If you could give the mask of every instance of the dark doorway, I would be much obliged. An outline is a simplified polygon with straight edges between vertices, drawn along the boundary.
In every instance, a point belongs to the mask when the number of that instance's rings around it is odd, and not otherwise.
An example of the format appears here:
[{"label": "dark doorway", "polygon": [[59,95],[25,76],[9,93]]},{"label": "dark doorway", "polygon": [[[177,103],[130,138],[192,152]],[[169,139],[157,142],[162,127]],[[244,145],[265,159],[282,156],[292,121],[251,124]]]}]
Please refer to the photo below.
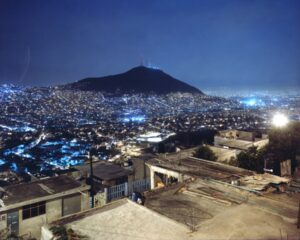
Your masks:
[{"label": "dark doorway", "polygon": [[18,236],[19,232],[19,211],[15,211],[11,212],[8,212],[7,215],[7,227],[10,229],[11,233],[17,236]]}]

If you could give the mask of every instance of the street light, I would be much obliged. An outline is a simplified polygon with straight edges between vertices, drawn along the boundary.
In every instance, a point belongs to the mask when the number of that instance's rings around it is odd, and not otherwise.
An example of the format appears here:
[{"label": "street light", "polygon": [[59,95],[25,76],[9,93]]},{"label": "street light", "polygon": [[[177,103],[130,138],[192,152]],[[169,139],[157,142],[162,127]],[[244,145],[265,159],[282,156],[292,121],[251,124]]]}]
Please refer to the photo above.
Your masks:
[{"label": "street light", "polygon": [[281,113],[277,113],[273,116],[272,120],[272,124],[277,127],[283,127],[287,125],[289,121],[287,117],[283,114]]}]

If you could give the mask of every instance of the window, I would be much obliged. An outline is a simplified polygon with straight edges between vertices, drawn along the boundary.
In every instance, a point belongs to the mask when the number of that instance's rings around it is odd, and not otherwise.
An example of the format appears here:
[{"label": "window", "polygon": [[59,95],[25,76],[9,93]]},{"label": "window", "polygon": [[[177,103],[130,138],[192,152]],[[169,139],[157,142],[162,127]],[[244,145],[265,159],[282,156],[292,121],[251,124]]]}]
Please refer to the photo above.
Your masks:
[{"label": "window", "polygon": [[26,219],[41,215],[45,214],[46,212],[46,205],[45,207],[46,202],[44,201],[45,202],[41,202],[24,206],[23,205],[22,217],[23,215],[23,220]]}]

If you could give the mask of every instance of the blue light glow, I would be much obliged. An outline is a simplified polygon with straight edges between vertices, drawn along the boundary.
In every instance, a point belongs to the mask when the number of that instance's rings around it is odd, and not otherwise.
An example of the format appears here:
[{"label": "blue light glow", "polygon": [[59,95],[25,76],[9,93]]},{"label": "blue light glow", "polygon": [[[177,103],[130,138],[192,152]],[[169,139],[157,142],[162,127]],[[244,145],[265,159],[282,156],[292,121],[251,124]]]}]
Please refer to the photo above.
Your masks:
[{"label": "blue light glow", "polygon": [[152,64],[153,63],[148,63],[147,66],[147,68],[156,69],[154,70],[159,70],[161,69],[157,66]]},{"label": "blue light glow", "polygon": [[143,122],[145,121],[145,117],[143,116],[127,116],[129,117],[125,117],[121,120],[126,123],[131,122]]},{"label": "blue light glow", "polygon": [[248,99],[244,100],[242,100],[239,102],[247,106],[255,106],[256,104],[256,99]]},{"label": "blue light glow", "polygon": [[19,171],[18,170],[17,164],[13,162],[10,167],[11,170],[15,172]]},{"label": "blue light glow", "polygon": [[[39,139],[33,141],[28,144],[21,144],[17,146],[10,149],[7,149],[0,153],[3,157],[2,160],[0,157],[0,166],[5,164],[6,162],[10,162],[10,168],[12,171],[23,172],[28,172],[29,170],[23,167],[19,169],[17,163],[14,159],[18,158],[18,161],[29,161],[35,164],[36,168],[30,169],[30,172],[34,174],[36,171],[40,171],[44,170],[49,171],[56,169],[66,169],[72,166],[79,165],[83,164],[87,157],[88,151],[91,145],[80,141],[76,139],[70,140],[65,140],[43,141],[42,137],[37,138]],[[38,157],[35,156],[36,152],[38,152]]]},{"label": "blue light glow", "polygon": [[1,124],[0,123],[0,127],[9,131],[20,132],[34,132],[37,130],[33,128],[28,126],[9,126]]},{"label": "blue light glow", "polygon": [[70,146],[72,147],[76,147],[80,146],[79,142],[78,144],[77,141],[78,140],[74,139],[70,142]]},{"label": "blue light glow", "polygon": [[39,146],[42,147],[54,146],[63,144],[63,141],[51,141],[53,142],[48,141],[44,143]]},{"label": "blue light glow", "polygon": [[87,152],[90,146],[80,142],[76,139],[74,139],[70,141],[46,141],[48,142],[42,144],[40,147],[45,152],[42,159],[44,162],[50,164],[51,166],[55,166],[55,168],[66,169],[71,166],[79,165],[83,164],[85,159],[86,159]]},{"label": "blue light glow", "polygon": [[19,156],[19,157],[28,158],[32,158],[33,160],[33,156],[31,154],[27,153],[24,152],[31,147],[27,146],[24,146],[26,145],[22,144],[18,146],[11,149],[8,149],[3,152],[4,157],[5,156],[8,156],[13,154]]},{"label": "blue light glow", "polygon": [[80,165],[84,163],[84,160],[75,160],[70,158],[72,157],[68,156],[63,156],[63,157],[57,160],[53,160],[49,162],[49,164],[56,167],[61,169],[65,169],[71,166],[73,166]]},{"label": "blue light glow", "polygon": [[96,124],[96,122],[91,120],[84,119],[80,119],[82,120],[79,120],[78,124],[79,126],[84,125],[91,125]]},{"label": "blue light glow", "polygon": [[252,98],[248,98],[240,100],[240,103],[248,107],[252,107],[263,106],[265,105],[263,101],[260,99],[258,99],[254,97]]}]

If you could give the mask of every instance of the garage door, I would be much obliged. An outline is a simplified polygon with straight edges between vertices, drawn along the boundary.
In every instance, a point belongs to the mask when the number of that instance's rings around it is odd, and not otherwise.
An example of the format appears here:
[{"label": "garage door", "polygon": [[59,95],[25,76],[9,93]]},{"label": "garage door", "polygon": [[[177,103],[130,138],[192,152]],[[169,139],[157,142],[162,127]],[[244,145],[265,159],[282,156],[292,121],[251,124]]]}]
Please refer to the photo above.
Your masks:
[{"label": "garage door", "polygon": [[81,196],[79,193],[78,195],[74,195],[67,197],[63,198],[63,210],[62,215],[65,216],[67,215],[76,213],[81,211]]}]

